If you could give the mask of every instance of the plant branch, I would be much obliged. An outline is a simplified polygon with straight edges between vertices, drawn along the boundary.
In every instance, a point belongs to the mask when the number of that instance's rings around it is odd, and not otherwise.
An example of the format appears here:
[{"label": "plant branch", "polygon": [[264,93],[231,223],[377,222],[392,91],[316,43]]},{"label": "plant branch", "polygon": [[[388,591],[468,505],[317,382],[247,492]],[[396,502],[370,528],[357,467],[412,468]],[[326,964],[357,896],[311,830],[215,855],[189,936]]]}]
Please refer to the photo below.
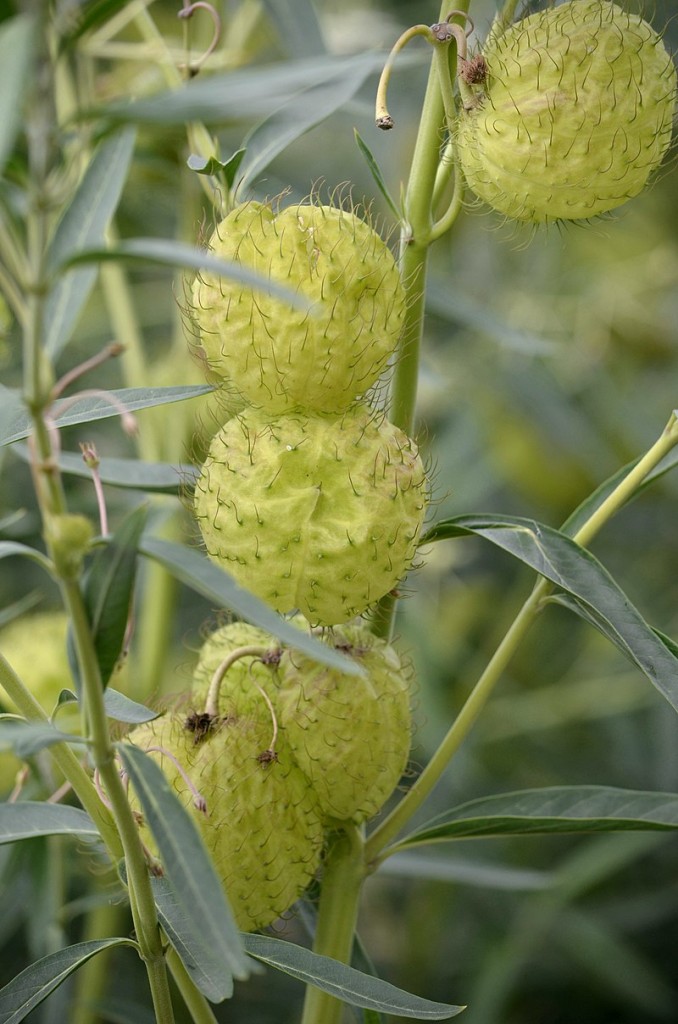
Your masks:
[{"label": "plant branch", "polygon": [[[542,577],[536,584],[466,701],[442,742],[416,782],[392,812],[377,828],[368,839],[366,845],[366,862],[373,868],[393,852],[394,848],[385,849],[428,797],[473,726],[518,647],[545,604],[545,600],[555,587]],[[678,442],[678,422],[675,412],[657,441],[578,531],[573,539],[582,546],[587,545],[599,530],[632,495],[651,471]]]}]

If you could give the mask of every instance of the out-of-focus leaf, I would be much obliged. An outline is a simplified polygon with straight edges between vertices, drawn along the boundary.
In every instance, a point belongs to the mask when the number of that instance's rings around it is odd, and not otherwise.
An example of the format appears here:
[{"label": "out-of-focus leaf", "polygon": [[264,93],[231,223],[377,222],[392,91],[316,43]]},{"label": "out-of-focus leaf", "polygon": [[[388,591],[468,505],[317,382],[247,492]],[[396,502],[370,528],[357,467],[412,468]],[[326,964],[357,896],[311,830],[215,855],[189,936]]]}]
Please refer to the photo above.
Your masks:
[{"label": "out-of-focus leaf", "polygon": [[136,946],[129,938],[116,938],[82,942],[50,954],[29,966],[0,991],[0,1024],[16,1024],[25,1019],[27,1015],[56,989],[73,973],[99,952],[114,946],[125,945]]},{"label": "out-of-focus leaf", "polygon": [[127,6],[128,0],[90,0],[90,2],[77,5],[77,15],[73,8],[69,11],[70,17],[68,26],[59,40],[61,54],[85,34],[104,24],[117,13]]},{"label": "out-of-focus leaf", "polygon": [[16,555],[20,555],[28,558],[34,561],[43,568],[50,574],[53,568],[51,561],[43,554],[35,549],[18,542],[8,541],[0,541],[0,559]]},{"label": "out-of-focus leaf", "polygon": [[26,801],[22,802],[0,804],[0,843],[5,844],[28,838],[57,834],[72,835],[82,838],[98,838],[99,833],[94,824],[84,810],[74,807],[43,802]]},{"label": "out-of-focus leaf", "polygon": [[252,186],[257,178],[275,158],[297,139],[326,118],[354,96],[371,70],[369,66],[364,66],[355,76],[317,84],[295,95],[247,136],[245,142],[246,154],[241,166],[239,187],[246,191]]},{"label": "out-of-focus leaf", "polygon": [[485,335],[495,341],[504,348],[533,355],[544,354],[553,354],[558,348],[557,344],[527,330],[512,328],[485,306],[475,302],[459,290],[451,290],[448,283],[433,278],[427,290],[426,301],[427,311],[448,321],[461,324],[475,332]]},{"label": "out-of-focus leaf", "polygon": [[[98,470],[102,483],[120,488],[149,491],[156,493],[177,494],[183,486],[192,486],[198,472],[195,467],[189,464],[174,465],[167,463],[155,463],[129,458],[114,458],[102,455]],[[91,479],[91,470],[85,464],[81,453],[59,451],[56,460],[61,471],[70,475]],[[16,442],[11,451],[25,461],[30,461],[28,446]]]},{"label": "out-of-focus leaf", "polygon": [[27,15],[19,15],[4,22],[0,28],[0,175],[12,150],[21,121],[26,82],[30,72],[34,53],[35,25],[33,18]]},{"label": "out-of-focus leaf", "polygon": [[70,735],[62,732],[45,722],[27,722],[15,719],[11,720],[4,718],[0,723],[0,750],[13,750],[18,758],[25,759],[32,756],[41,750],[60,742],[75,743],[86,743],[82,737]]},{"label": "out-of-focus leaf", "polygon": [[425,844],[464,838],[493,837],[511,835],[581,833],[621,831],[668,831],[678,829],[678,794],[624,790],[611,787],[584,786],[580,787],[554,787],[516,792],[474,800],[440,814],[396,843],[398,849]]},{"label": "out-of-focus leaf", "polygon": [[425,852],[422,844],[390,856],[379,868],[380,873],[401,877],[435,881],[492,890],[515,892],[530,892],[548,889],[553,885],[554,876],[544,871],[525,869],[480,861],[477,857],[469,858],[435,856]]},{"label": "out-of-focus leaf", "polygon": [[[71,258],[81,251],[104,244],[106,230],[117,207],[128,172],[134,146],[135,132],[129,128],[100,144],[57,228],[48,255],[48,270],[54,275]],[[67,344],[96,279],[97,270],[94,266],[68,272],[57,280],[47,299],[45,317],[45,347],[53,360]]]},{"label": "out-of-focus leaf", "polygon": [[[0,611],[0,629],[33,608],[43,600],[43,594],[36,590],[30,592],[15,602]],[[0,541],[0,549],[2,543]]]},{"label": "out-of-focus leaf", "polygon": [[399,209],[397,204],[391,195],[386,184],[380,168],[378,162],[356,129],[354,129],[354,138],[359,149],[364,158],[376,185],[399,223],[402,219],[403,215]]},{"label": "out-of-focus leaf", "polygon": [[[187,385],[185,386],[131,388],[112,390],[105,393],[108,397],[98,394],[86,394],[76,400],[64,399],[55,402],[52,408],[52,417],[55,426],[60,428],[117,416],[121,404],[129,413],[143,409],[193,398],[209,393],[214,389],[209,385]],[[22,407],[11,420],[0,438],[0,445],[6,445],[25,438],[31,433],[32,425],[29,417]],[[60,415],[62,409],[66,410]]]},{"label": "out-of-focus leaf", "polygon": [[327,664],[348,674],[361,675],[363,670],[357,664],[327,645],[321,643],[312,636],[299,630],[276,614],[271,608],[254,595],[238,585],[228,573],[215,565],[197,551],[174,543],[146,536],[140,543],[139,551],[157,561],[178,579],[219,606],[230,608],[247,621],[269,632],[290,646],[303,652],[320,663]]},{"label": "out-of-focus leaf", "polygon": [[365,66],[371,72],[380,71],[384,61],[383,54],[371,51],[354,56],[323,56],[266,66],[256,66],[228,73],[193,79],[181,88],[132,102],[118,101],[91,111],[92,116],[121,122],[144,123],[159,126],[183,124],[188,121],[201,121],[207,124],[239,122],[268,116],[274,107],[286,102],[299,91],[324,82],[349,79],[364,73]]},{"label": "out-of-focus leaf", "polygon": [[315,9],[310,0],[264,0],[264,5],[269,15],[277,37],[281,40],[287,53],[293,57],[301,58],[324,53],[326,49]]},{"label": "out-of-focus leaf", "polygon": [[[163,772],[151,757],[130,743],[121,743],[117,748],[139,799],[146,822],[155,840],[168,883],[172,889],[177,909],[186,930],[182,933],[185,941],[188,930],[195,940],[190,951],[198,967],[208,970],[215,958],[221,963],[223,987],[232,984],[232,978],[245,979],[249,975],[248,959],[245,955],[232,913],[196,826],[170,786]],[[200,959],[204,951],[205,966]]]},{"label": "out-of-focus leaf", "polygon": [[70,266],[85,262],[119,261],[152,262],[169,266],[206,270],[241,282],[248,287],[262,291],[298,309],[307,310],[310,304],[302,296],[238,263],[217,258],[204,250],[189,244],[161,238],[137,238],[122,241],[114,247],[93,249],[80,252],[70,260]]},{"label": "out-of-focus leaf", "polygon": [[466,515],[443,521],[429,529],[422,543],[469,534],[485,538],[522,561],[564,591],[570,598],[566,605],[589,622],[594,622],[625,655],[636,664],[671,705],[678,711],[678,659],[645,621],[610,575],[591,553],[560,532],[535,521],[516,517],[485,515]]},{"label": "out-of-focus leaf", "polygon": [[362,973],[348,966],[289,942],[266,936],[249,934],[243,936],[245,949],[251,956],[308,984],[312,985],[351,1005],[357,1006],[420,1020],[442,1020],[458,1015],[465,1007],[434,1002],[418,997],[381,980]]},{"label": "out-of-focus leaf", "polygon": [[[135,582],[138,544],[146,521],[147,509],[140,505],[127,517],[116,532],[104,546],[97,551],[87,571],[83,587],[83,597],[89,620],[102,682],[106,686],[121,654],[128,623]],[[77,679],[77,659],[72,657],[71,661]]]}]

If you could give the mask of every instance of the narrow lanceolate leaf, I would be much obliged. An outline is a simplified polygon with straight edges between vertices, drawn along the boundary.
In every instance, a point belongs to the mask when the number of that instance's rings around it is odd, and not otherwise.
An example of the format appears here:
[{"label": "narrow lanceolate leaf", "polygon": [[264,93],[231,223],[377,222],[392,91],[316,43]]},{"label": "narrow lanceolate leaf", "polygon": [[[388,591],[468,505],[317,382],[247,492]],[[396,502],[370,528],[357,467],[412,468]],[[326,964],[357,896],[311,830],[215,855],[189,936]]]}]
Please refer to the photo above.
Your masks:
[{"label": "narrow lanceolate leaf", "polygon": [[378,163],[369,148],[355,128],[354,131],[354,137],[357,145],[379,190],[393,213],[397,221],[401,221],[403,216],[396,203],[389,191]]},{"label": "narrow lanceolate leaf", "polygon": [[[130,458],[114,458],[103,455],[100,460],[98,471],[102,483],[111,486],[157,493],[176,494],[184,487],[192,486],[199,472],[193,465],[149,462]],[[90,479],[91,471],[83,460],[82,453],[60,451],[55,458],[62,473]],[[12,448],[12,452],[24,461],[28,462],[30,458],[28,446],[17,442]]]},{"label": "narrow lanceolate leaf", "polygon": [[[118,204],[127,175],[134,147],[134,131],[127,129],[117,135],[101,143],[94,155],[72,200],[66,209],[58,225],[48,253],[48,271],[55,276],[67,261],[80,252],[103,244],[107,228]],[[45,344],[50,357],[55,358],[67,344],[96,279],[97,267],[87,267],[69,271],[57,280],[47,299],[45,319]]]},{"label": "narrow lanceolate leaf", "polygon": [[0,174],[10,154],[21,122],[26,83],[31,67],[34,50],[35,24],[32,18],[26,15],[20,15],[6,20],[0,29]]},{"label": "narrow lanceolate leaf", "polygon": [[168,878],[153,877],[151,883],[160,923],[194,983],[199,990],[210,1002],[219,1003],[233,995],[233,979],[230,971],[224,971],[223,964],[218,955],[206,944],[200,931],[196,931],[194,919],[186,917],[185,910]]},{"label": "narrow lanceolate leaf", "polygon": [[48,955],[25,969],[0,991],[0,1024],[17,1024],[64,982],[73,972],[77,970],[96,954],[114,946],[127,945],[136,946],[129,938],[115,938],[82,942]]},{"label": "narrow lanceolate leaf", "polygon": [[39,802],[26,801],[22,802],[0,804],[0,844],[7,844],[19,840],[41,836],[62,834],[94,839],[99,838],[99,831],[85,811],[75,807]]},{"label": "narrow lanceolate leaf", "polygon": [[90,262],[117,261],[153,263],[174,267],[208,271],[240,282],[244,285],[275,297],[295,308],[307,311],[309,304],[301,295],[238,263],[217,258],[211,255],[207,251],[189,244],[160,238],[137,238],[120,242],[116,247],[87,249],[74,255],[69,261],[70,265]]},{"label": "narrow lanceolate leaf", "polygon": [[18,542],[6,541],[0,542],[0,558],[9,557],[15,555],[26,557],[34,561],[51,574],[53,567],[52,562],[43,554],[40,551]]},{"label": "narrow lanceolate leaf", "polygon": [[139,799],[146,822],[155,840],[168,883],[171,887],[181,917],[200,942],[221,965],[222,974],[241,979],[249,975],[248,964],[230,907],[194,822],[171,788],[164,774],[151,757],[129,743],[121,743],[118,748],[122,759]]},{"label": "narrow lanceolate leaf", "polygon": [[179,580],[219,606],[230,608],[247,621],[269,632],[293,648],[302,651],[315,660],[339,669],[348,674],[362,675],[362,669],[332,648],[322,644],[312,636],[298,629],[279,616],[261,600],[238,585],[228,573],[211,562],[199,552],[178,544],[151,537],[143,537],[139,547],[140,552],[160,563]]},{"label": "narrow lanceolate leaf", "polygon": [[107,684],[121,654],[128,624],[135,583],[138,545],[146,520],[147,510],[141,505],[129,515],[104,547],[98,550],[86,574],[83,590],[84,603],[88,614],[103,686]]},{"label": "narrow lanceolate leaf", "polygon": [[470,534],[485,538],[510,553],[557,586],[568,596],[567,606],[589,622],[593,622],[629,659],[635,663],[672,706],[678,711],[678,659],[647,623],[607,571],[591,553],[560,532],[535,521],[516,517],[498,517],[490,515],[466,515],[443,521],[429,530],[422,543]]},{"label": "narrow lanceolate leaf", "polygon": [[474,800],[440,814],[397,843],[398,848],[466,838],[532,834],[584,833],[622,831],[669,831],[678,829],[678,794],[624,790],[610,787],[583,786],[579,787],[554,787],[516,792]]},{"label": "narrow lanceolate leaf", "polygon": [[83,738],[63,733],[47,723],[39,722],[25,722],[18,720],[2,720],[0,724],[0,750],[12,750],[21,760],[32,756],[41,750],[60,742],[77,743],[86,743]]},{"label": "narrow lanceolate leaf", "polygon": [[461,1012],[466,1007],[433,1002],[406,992],[390,984],[292,943],[266,936],[243,935],[244,947],[251,956],[308,984],[312,985],[351,1005],[419,1020],[441,1020],[450,1018]]},{"label": "narrow lanceolate leaf", "polygon": [[191,154],[187,160],[187,166],[196,173],[213,177],[224,184],[229,190],[233,187],[239,167],[245,154],[245,148],[240,148],[226,161],[222,162],[215,157],[205,158],[196,154]]},{"label": "narrow lanceolate leaf", "polygon": [[324,120],[351,99],[362,85],[370,70],[369,65],[363,65],[354,76],[313,85],[297,94],[280,107],[246,137],[245,143],[246,153],[239,173],[240,187],[245,193],[276,157],[310,129]]},{"label": "narrow lanceolate leaf", "polygon": [[[190,399],[209,393],[215,389],[210,385],[181,385],[183,386],[128,388],[108,391],[103,394],[86,394],[76,399],[63,399],[55,402],[50,411],[52,421],[56,427],[61,428],[118,416],[121,404],[129,412]],[[6,422],[0,440],[0,445],[6,445],[27,438],[31,432],[32,422],[22,406]]]},{"label": "narrow lanceolate leaf", "polygon": [[278,39],[282,41],[287,53],[291,56],[300,58],[318,54],[323,54],[326,50],[316,11],[311,0],[264,0],[264,4]]}]

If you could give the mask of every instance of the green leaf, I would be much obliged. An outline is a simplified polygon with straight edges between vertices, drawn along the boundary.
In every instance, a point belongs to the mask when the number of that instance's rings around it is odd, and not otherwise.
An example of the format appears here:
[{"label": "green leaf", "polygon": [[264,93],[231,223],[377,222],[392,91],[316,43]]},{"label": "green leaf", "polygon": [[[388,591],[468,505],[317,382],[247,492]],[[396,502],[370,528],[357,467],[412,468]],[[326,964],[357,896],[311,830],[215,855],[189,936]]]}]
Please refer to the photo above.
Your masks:
[{"label": "green leaf", "polygon": [[[119,406],[123,405],[128,412],[133,412],[143,409],[193,398],[209,393],[215,389],[210,385],[181,385],[183,386],[160,387],[127,388],[108,391],[101,395],[87,395],[56,401],[52,407],[51,414],[55,426],[59,428],[86,423],[119,415]],[[32,422],[25,409],[21,407],[6,425],[0,440],[0,445],[6,445],[28,437],[32,429]]]},{"label": "green leaf", "polygon": [[228,190],[232,189],[239,168],[246,151],[242,148],[236,151],[227,161],[221,162],[215,156],[208,159],[192,153],[187,160],[188,167],[196,173],[214,177],[224,184]]},{"label": "green leaf", "polygon": [[[181,959],[190,977],[199,990],[210,1002],[219,1003],[233,995],[233,981],[230,971],[225,971],[223,962],[205,942],[202,933],[196,930],[194,919],[186,917],[185,910],[177,896],[175,890],[166,878],[152,877],[151,883],[160,922],[172,945]],[[251,962],[258,968],[257,963]]]},{"label": "green leaf", "polygon": [[86,812],[76,807],[42,802],[21,802],[0,804],[0,844],[5,844],[24,839],[57,834],[72,835],[82,838],[99,838],[99,832]]},{"label": "green leaf", "polygon": [[245,142],[246,153],[241,169],[239,188],[246,192],[252,187],[256,180],[278,155],[309,130],[321,122],[352,98],[363,83],[372,68],[365,64],[354,76],[341,78],[329,82],[317,83],[297,94],[280,107],[246,137]]},{"label": "green leaf", "polygon": [[0,28],[0,175],[9,156],[10,156],[21,121],[26,82],[32,65],[35,47],[35,26],[33,18],[26,15],[19,15],[4,22]]},{"label": "green leaf", "polygon": [[52,562],[45,555],[33,548],[18,542],[8,541],[0,541],[0,559],[16,555],[20,555],[28,558],[35,562],[51,574],[53,569]]},{"label": "green leaf", "polygon": [[515,792],[471,801],[438,815],[396,843],[398,849],[424,844],[465,838],[494,837],[511,835],[579,833],[630,831],[668,831],[678,829],[678,794],[626,790],[609,787],[582,786],[578,787],[553,787]]},{"label": "green leaf", "polygon": [[485,538],[510,553],[563,590],[571,599],[564,603],[588,622],[594,622],[604,633],[647,677],[671,705],[678,710],[678,659],[642,617],[610,575],[591,553],[560,532],[532,520],[515,517],[484,515],[466,515],[443,521],[429,530],[421,543],[471,534]]},{"label": "green leaf", "polygon": [[319,955],[295,944],[266,936],[243,934],[244,949],[252,956],[306,983],[311,984],[351,1005],[421,1020],[438,1020],[447,1019],[460,1013],[465,1007],[434,1002],[415,996],[379,979],[372,977],[327,957]]},{"label": "green leaf", "polygon": [[355,127],[354,130],[354,137],[357,145],[366,162],[375,183],[398,222],[403,219],[403,215],[388,189],[377,161]]},{"label": "green leaf", "polygon": [[[48,254],[48,271],[54,276],[78,253],[103,244],[107,227],[117,207],[128,172],[134,146],[135,135],[133,129],[127,129],[99,145],[71,201],[58,224]],[[68,341],[95,282],[97,271],[95,267],[68,272],[54,286],[47,299],[45,317],[45,347],[52,359],[57,357]]]},{"label": "green leaf", "polygon": [[[148,462],[137,459],[101,456],[99,468],[99,477],[105,485],[157,493],[176,494],[185,486],[194,484],[198,472],[193,465]],[[79,477],[91,479],[91,471],[85,464],[81,453],[59,451],[56,460],[61,472]],[[11,450],[25,462],[31,461],[28,446],[17,442]]]},{"label": "green leaf", "polygon": [[359,675],[364,674],[362,668],[332,648],[321,643],[311,635],[303,632],[282,618],[261,600],[237,584],[228,573],[211,562],[199,552],[178,544],[147,536],[142,539],[139,548],[140,552],[160,563],[179,580],[219,606],[230,608],[247,621],[269,632],[293,648],[301,651],[320,663],[327,664],[348,674]]},{"label": "green leaf", "polygon": [[244,979],[249,975],[248,964],[232,913],[196,826],[172,789],[161,769],[150,757],[130,743],[118,744],[119,752],[137,794],[148,826],[155,840],[168,882],[171,886],[177,906],[182,918],[201,945],[209,950],[210,956],[220,961],[223,974],[223,984],[228,984],[227,976]]},{"label": "green leaf", "polygon": [[263,276],[239,263],[217,258],[204,249],[185,243],[156,238],[138,238],[122,241],[116,247],[97,248],[83,251],[75,255],[68,263],[72,266],[82,263],[107,261],[148,262],[174,267],[204,270],[238,281],[248,287],[273,296],[295,308],[305,311],[310,308],[310,304],[303,296]]},{"label": "green leaf", "polygon": [[424,851],[424,845],[415,845],[411,848],[405,839],[406,850],[389,856],[379,869],[380,873],[423,881],[427,880],[484,889],[514,892],[532,892],[553,888],[555,875],[544,871],[518,868],[502,864],[479,860],[477,856],[467,858],[433,855]]},{"label": "green leaf", "polygon": [[[568,518],[561,528],[561,532],[573,537],[578,531],[637,464],[640,460],[639,457],[621,468],[606,480],[581,503]],[[655,482],[678,466],[678,448],[673,448],[654,468],[645,478],[626,504],[630,503],[640,494]]]},{"label": "green leaf", "polygon": [[27,722],[15,719],[11,720],[6,719],[0,722],[0,750],[13,750],[17,757],[25,759],[52,745],[62,742],[75,743],[86,743],[82,737],[70,735],[62,732],[45,722]]},{"label": "green leaf", "polygon": [[107,687],[104,697],[106,715],[111,719],[128,724],[140,724],[154,720],[159,716],[159,712],[153,710],[133,700],[111,687]]},{"label": "green leaf", "polygon": [[354,56],[344,57],[323,56],[265,66],[259,66],[193,79],[182,87],[133,102],[116,101],[104,107],[97,107],[87,114],[98,120],[102,117],[121,122],[144,123],[161,126],[197,121],[209,124],[247,121],[267,116],[277,107],[285,103],[301,90],[326,82],[363,74],[365,67],[373,72],[380,71],[383,64],[383,55],[373,51]]},{"label": "green leaf", "polygon": [[115,946],[125,945],[136,946],[129,938],[115,938],[82,942],[50,954],[29,966],[0,991],[0,1024],[16,1024],[26,1018],[29,1013],[45,999],[73,973],[99,952]]},{"label": "green leaf", "polygon": [[103,685],[107,685],[122,651],[135,586],[138,544],[146,521],[147,509],[141,505],[129,515],[106,544],[97,551],[84,579],[83,594]]}]

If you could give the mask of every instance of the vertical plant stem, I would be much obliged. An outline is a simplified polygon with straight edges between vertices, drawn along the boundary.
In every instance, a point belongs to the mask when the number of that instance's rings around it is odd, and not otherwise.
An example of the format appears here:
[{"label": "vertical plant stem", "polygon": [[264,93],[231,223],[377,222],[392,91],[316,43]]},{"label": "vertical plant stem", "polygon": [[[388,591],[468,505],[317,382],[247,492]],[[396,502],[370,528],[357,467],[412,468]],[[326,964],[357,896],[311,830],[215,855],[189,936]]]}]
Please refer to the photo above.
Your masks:
[{"label": "vertical plant stem", "polygon": [[[354,827],[335,835],[332,839],[327,853],[322,882],[322,891],[313,949],[316,953],[331,957],[343,963],[349,963],[353,948],[361,887],[365,876],[363,855],[364,845],[362,834]],[[301,1024],[339,1024],[343,1011],[343,1002],[316,988],[308,985]]]},{"label": "vertical plant stem", "polygon": [[191,1016],[193,1024],[217,1024],[216,1018],[205,998],[196,987],[179,956],[174,949],[170,948],[167,954],[168,965],[178,989]]}]

